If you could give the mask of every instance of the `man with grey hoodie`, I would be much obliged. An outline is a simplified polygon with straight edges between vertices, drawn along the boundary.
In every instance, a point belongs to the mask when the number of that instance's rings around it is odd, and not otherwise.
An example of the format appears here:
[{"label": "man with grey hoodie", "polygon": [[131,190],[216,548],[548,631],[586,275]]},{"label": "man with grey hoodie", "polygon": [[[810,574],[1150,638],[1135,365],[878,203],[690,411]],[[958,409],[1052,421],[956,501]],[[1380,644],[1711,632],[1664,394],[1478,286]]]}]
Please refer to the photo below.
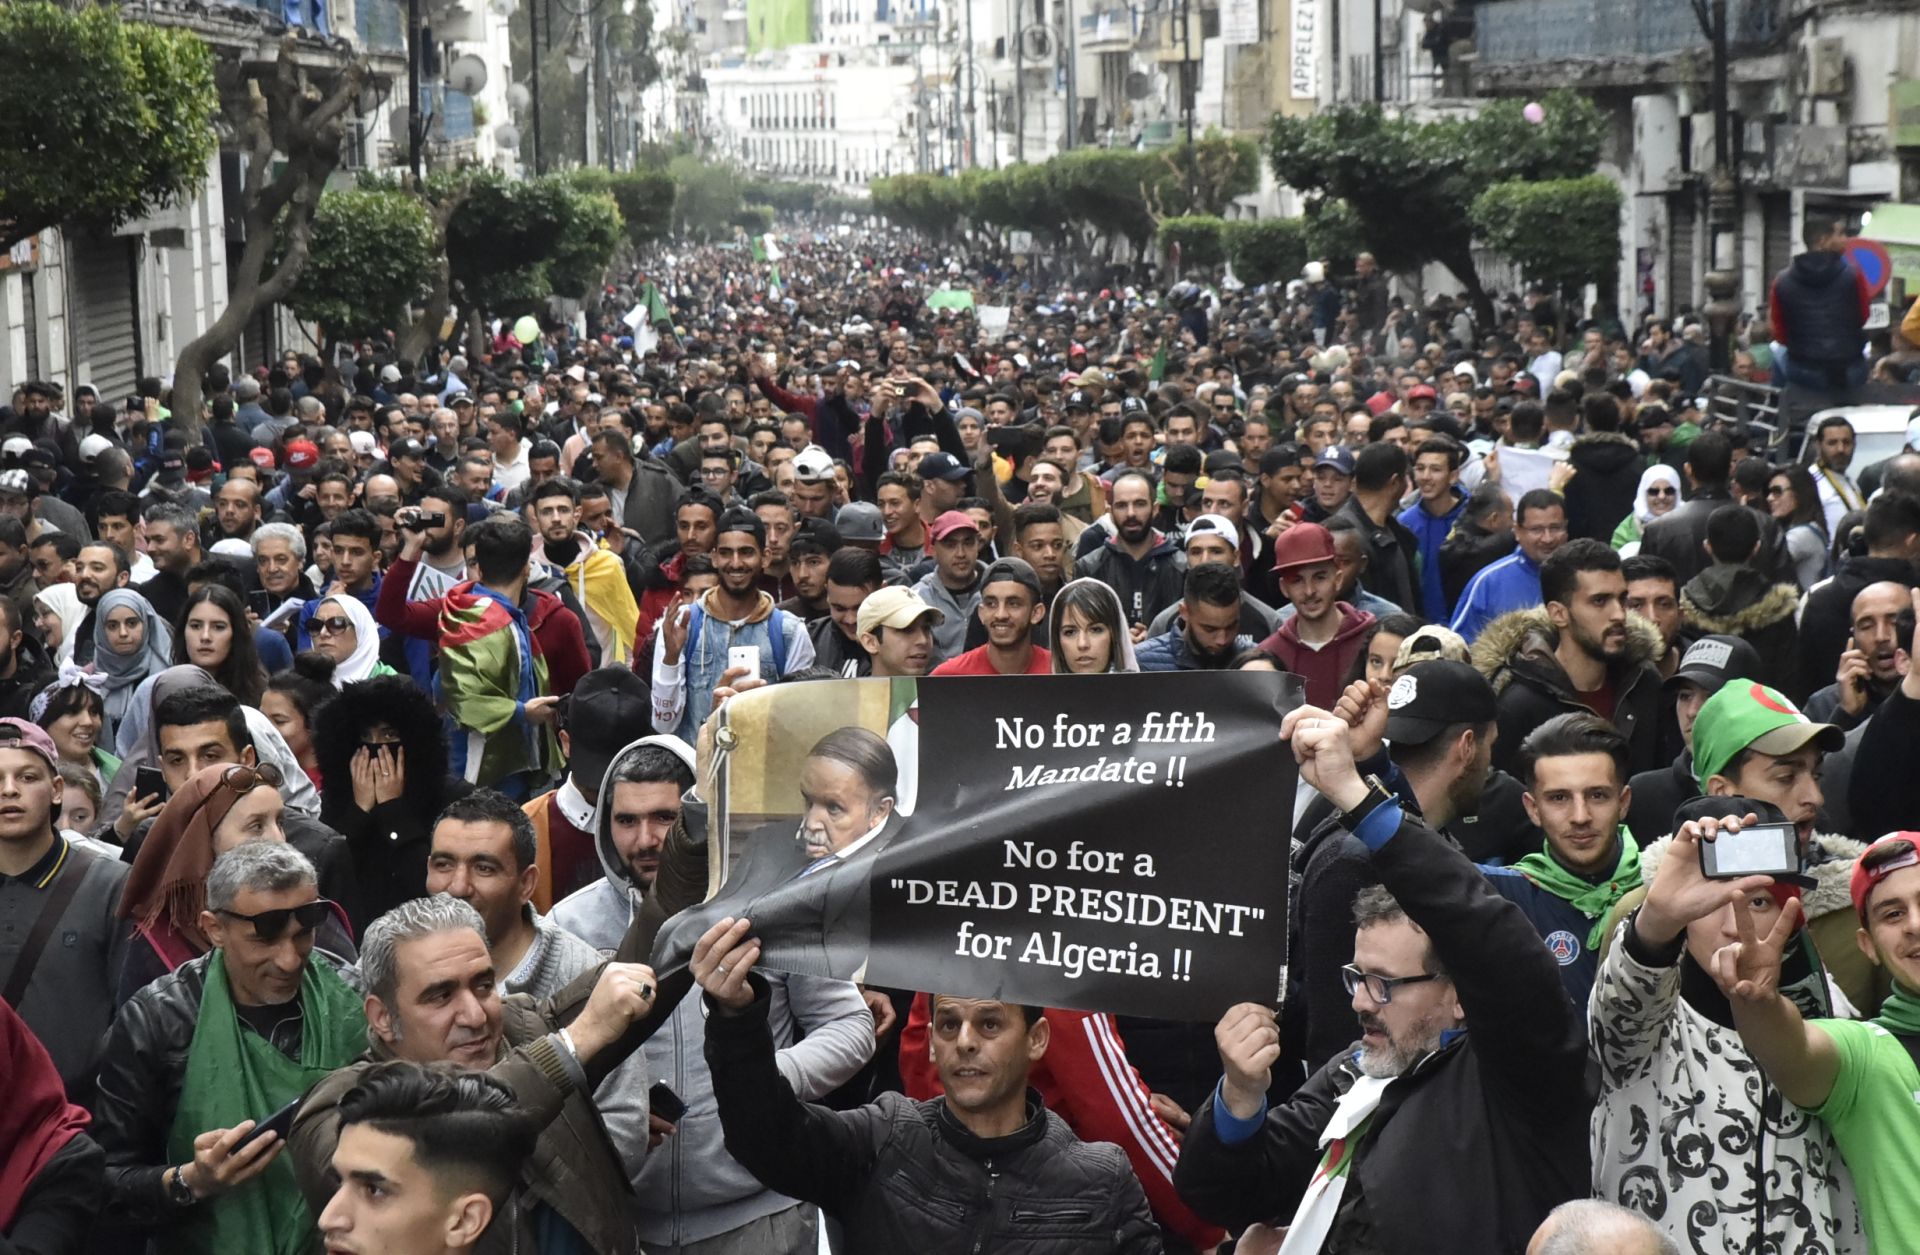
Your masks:
[{"label": "man with grey hoodie", "polygon": [[[636,1218],[641,1241],[651,1255],[811,1255],[817,1243],[815,1210],[765,1188],[727,1153],[704,1052],[705,1020],[698,997],[688,997],[644,1047],[649,1074],[671,1087],[687,1108],[642,1164],[628,1163],[636,1193]],[[691,745],[671,735],[647,735],[628,745],[614,757],[600,786],[594,813],[595,843],[606,876],[555,904],[553,921],[602,951],[614,950],[659,873],[669,837],[704,845],[707,816],[696,789],[696,757]],[[873,1017],[853,983],[769,972],[770,1014],[779,1071],[801,1101],[817,1101],[860,1072],[874,1051]]]}]

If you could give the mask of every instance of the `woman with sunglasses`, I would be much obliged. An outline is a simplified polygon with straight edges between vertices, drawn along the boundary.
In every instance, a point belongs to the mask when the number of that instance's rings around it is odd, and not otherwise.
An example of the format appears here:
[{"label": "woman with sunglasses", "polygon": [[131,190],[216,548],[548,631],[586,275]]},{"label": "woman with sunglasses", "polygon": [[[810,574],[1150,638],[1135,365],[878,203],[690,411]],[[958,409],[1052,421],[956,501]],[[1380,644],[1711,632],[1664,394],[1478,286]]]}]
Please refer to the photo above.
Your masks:
[{"label": "woman with sunglasses", "polygon": [[245,706],[260,707],[268,679],[260,661],[246,613],[238,595],[221,584],[206,583],[189,595],[176,626],[173,659],[174,664],[190,663],[201,667]]},{"label": "woman with sunglasses", "polygon": [[1786,541],[1798,585],[1803,592],[1827,576],[1828,570],[1828,540],[1824,509],[1810,472],[1802,464],[1790,464],[1773,469],[1765,495],[1769,512],[1786,532]]},{"label": "woman with sunglasses", "polygon": [[371,611],[357,598],[350,595],[328,597],[317,604],[313,617],[306,620],[305,627],[314,649],[332,659],[336,665],[332,680],[336,690],[366,679],[397,674],[395,670],[380,659],[381,637]]},{"label": "woman with sunglasses", "polygon": [[1632,511],[1615,529],[1610,544],[1625,557],[1635,556],[1638,552],[1643,528],[1655,519],[1670,513],[1679,506],[1681,485],[1678,472],[1670,466],[1659,464],[1648,468],[1641,475]]},{"label": "woman with sunglasses", "polygon": [[[121,974],[119,997],[122,1003],[147,984],[213,948],[200,923],[205,906],[205,880],[216,858],[247,841],[287,842],[282,823],[281,775],[270,763],[257,766],[226,764],[202,768],[165,804],[136,854],[122,899],[120,916],[132,922],[134,932]],[[348,960],[356,953],[341,910],[329,903],[303,926],[319,928],[318,945]]]},{"label": "woman with sunglasses", "polygon": [[108,685],[103,696],[109,736],[114,733],[130,710],[136,689],[146,680],[171,665],[172,634],[162,617],[140,593],[119,587],[103,595],[96,606],[94,669],[105,677]]}]

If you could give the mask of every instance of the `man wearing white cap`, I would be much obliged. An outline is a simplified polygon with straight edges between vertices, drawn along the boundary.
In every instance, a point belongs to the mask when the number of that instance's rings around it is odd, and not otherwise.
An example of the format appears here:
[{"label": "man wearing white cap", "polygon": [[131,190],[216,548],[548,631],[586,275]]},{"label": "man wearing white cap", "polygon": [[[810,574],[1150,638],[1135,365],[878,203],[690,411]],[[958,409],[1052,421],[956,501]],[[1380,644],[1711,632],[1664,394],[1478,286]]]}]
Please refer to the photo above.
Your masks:
[{"label": "man wearing white cap", "polygon": [[[1240,566],[1239,532],[1232,521],[1220,514],[1202,514],[1189,525],[1184,548],[1189,570],[1207,563],[1223,564],[1238,570]],[[1239,633],[1257,641],[1273,633],[1279,622],[1276,612],[1248,594],[1242,587],[1239,599]],[[1148,640],[1179,629],[1185,600],[1166,607],[1149,623]]]}]

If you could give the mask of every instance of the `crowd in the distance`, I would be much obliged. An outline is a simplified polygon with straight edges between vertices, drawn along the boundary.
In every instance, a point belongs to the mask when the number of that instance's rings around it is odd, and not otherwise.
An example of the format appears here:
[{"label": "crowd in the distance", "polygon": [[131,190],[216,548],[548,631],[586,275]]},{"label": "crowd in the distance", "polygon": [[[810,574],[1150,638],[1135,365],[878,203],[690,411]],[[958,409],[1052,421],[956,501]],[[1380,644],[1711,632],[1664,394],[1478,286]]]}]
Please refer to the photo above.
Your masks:
[{"label": "crowd in the distance", "polygon": [[[775,281],[742,245],[661,253],[574,326],[399,361],[378,341],[329,365],[301,355],[207,378],[202,422],[182,422],[158,379],[124,400],[26,382],[0,417],[0,1252],[678,1252],[713,1255],[846,1251],[1848,1252],[1920,1249],[1906,1168],[1920,1145],[1920,781],[1910,749],[1920,728],[1920,418],[1893,456],[1856,466],[1854,426],[1836,416],[1786,438],[1703,415],[1704,325],[1574,321],[1539,291],[1494,310],[1405,303],[1367,256],[1269,287],[1068,283],[985,252],[951,256],[881,231],[794,238]],[[764,969],[750,919],[714,924],[682,973],[647,967],[662,925],[707,895],[708,813],[694,747],[715,707],[757,685],[830,678],[1291,671],[1306,695],[1277,731],[1303,779],[1291,834],[1286,997],[1198,1025],[882,988]],[[801,876],[853,858],[888,824],[900,780],[881,738],[849,730],[804,749]],[[1737,374],[1850,386],[1866,337],[1816,299],[1836,251],[1827,231],[1735,348]],[[620,320],[646,281],[667,298],[670,321]],[[928,308],[934,287],[971,291],[971,310]]]}]

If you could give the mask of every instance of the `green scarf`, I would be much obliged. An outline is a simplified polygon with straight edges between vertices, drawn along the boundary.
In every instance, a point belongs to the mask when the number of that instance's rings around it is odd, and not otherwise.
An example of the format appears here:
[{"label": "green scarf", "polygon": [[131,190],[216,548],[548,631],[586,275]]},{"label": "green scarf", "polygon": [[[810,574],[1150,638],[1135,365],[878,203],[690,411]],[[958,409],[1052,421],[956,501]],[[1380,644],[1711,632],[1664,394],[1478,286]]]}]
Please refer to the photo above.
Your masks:
[{"label": "green scarf", "polygon": [[[205,986],[178,1104],[168,1138],[169,1163],[191,1161],[196,1136],[210,1129],[233,1127],[244,1120],[264,1118],[305,1093],[315,1082],[357,1058],[366,1049],[366,1026],[361,1000],[316,956],[307,962],[299,994],[303,1017],[299,1061],[295,1062],[241,1021],[235,1009],[222,952],[216,949],[208,958]],[[316,1222],[298,1187],[289,1155],[284,1150],[264,1173],[239,1188],[188,1211],[184,1223],[165,1230],[159,1246],[165,1252],[246,1252],[250,1255],[297,1255],[317,1249]]]},{"label": "green scarf", "polygon": [[1881,1008],[1873,1023],[1897,1035],[1920,1036],[1920,997],[1908,992],[1896,983]]},{"label": "green scarf", "polygon": [[1608,880],[1594,884],[1567,869],[1553,858],[1548,847],[1519,859],[1515,866],[1530,882],[1564,900],[1594,923],[1586,942],[1588,951],[1598,950],[1610,910],[1627,894],[1642,885],[1639,845],[1623,824],[1619,830],[1620,854],[1618,863]]}]

